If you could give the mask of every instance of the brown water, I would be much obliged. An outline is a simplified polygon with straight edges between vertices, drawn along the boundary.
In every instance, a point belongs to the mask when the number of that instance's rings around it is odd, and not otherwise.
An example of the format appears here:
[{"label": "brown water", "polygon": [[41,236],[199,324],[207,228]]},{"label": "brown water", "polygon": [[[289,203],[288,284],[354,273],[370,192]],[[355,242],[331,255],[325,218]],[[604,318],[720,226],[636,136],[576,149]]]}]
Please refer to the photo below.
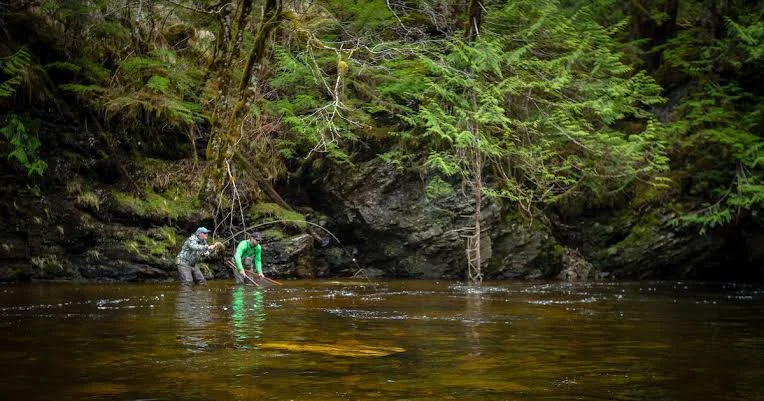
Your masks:
[{"label": "brown water", "polygon": [[219,282],[187,290],[175,284],[41,284],[0,286],[0,399],[5,400],[595,400],[764,400],[764,290],[759,286],[689,283],[602,283],[580,284],[512,282],[488,283],[477,289],[451,282],[415,281],[380,281],[378,289],[357,281],[288,281],[283,286],[260,289]]}]

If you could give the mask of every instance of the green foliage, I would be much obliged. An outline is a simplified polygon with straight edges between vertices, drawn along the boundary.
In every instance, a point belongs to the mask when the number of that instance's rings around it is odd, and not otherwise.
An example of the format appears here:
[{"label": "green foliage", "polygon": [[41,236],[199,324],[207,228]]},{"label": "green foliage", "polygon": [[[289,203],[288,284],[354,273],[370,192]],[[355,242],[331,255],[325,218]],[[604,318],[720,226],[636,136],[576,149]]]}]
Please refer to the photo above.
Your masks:
[{"label": "green foliage", "polygon": [[171,259],[175,256],[179,242],[178,236],[172,227],[163,226],[152,230],[151,235],[147,235],[143,234],[132,236],[124,244],[128,252],[142,256],[147,256],[158,257],[166,259]]},{"label": "green foliage", "polygon": [[65,266],[64,265],[65,262],[61,260],[58,256],[54,255],[45,255],[43,256],[33,256],[30,260],[33,266],[37,267],[41,274],[48,273],[55,273],[63,271]]},{"label": "green foliage", "polygon": [[57,70],[66,71],[74,73],[78,73],[82,71],[82,67],[76,64],[70,62],[56,61],[57,62],[50,63],[44,66],[46,70]]},{"label": "green foliage", "polygon": [[745,59],[742,61],[745,63],[761,61],[764,57],[764,18],[762,18],[763,11],[759,9],[759,14],[750,14],[746,16],[751,18],[751,22],[747,25],[741,24],[729,18],[725,18],[729,32],[730,37],[734,40],[736,44],[743,52]]},{"label": "green foliage", "polygon": [[300,228],[306,228],[307,224],[301,223],[306,221],[305,216],[297,212],[285,209],[278,204],[265,202],[261,202],[254,205],[249,211],[249,221],[266,222],[280,220],[288,220],[290,225]]},{"label": "green foliage", "polygon": [[142,217],[163,220],[175,221],[189,218],[192,214],[197,212],[200,206],[198,198],[190,196],[179,196],[174,192],[170,190],[160,194],[151,191],[147,191],[145,200],[138,198],[131,194],[118,191],[113,191],[111,194],[118,207],[137,216]]},{"label": "green foliage", "polygon": [[414,157],[410,154],[407,153],[400,150],[394,150],[377,155],[378,158],[387,164],[395,166],[397,169],[401,170],[405,167],[410,165],[411,161]]},{"label": "green foliage", "polygon": [[63,84],[58,87],[67,92],[72,93],[76,95],[83,96],[90,94],[98,94],[106,89],[102,87],[97,85],[67,84]]},{"label": "green foliage", "polygon": [[0,58],[0,71],[4,76],[9,77],[0,83],[0,99],[12,97],[21,83],[22,83],[23,75],[28,67],[32,64],[32,58],[31,54],[27,48],[22,47],[11,56]]},{"label": "green foliage", "polygon": [[81,68],[81,80],[92,85],[106,85],[110,80],[112,75],[110,70],[102,65],[98,60],[85,57],[76,59],[75,64]]},{"label": "green foliage", "polygon": [[[359,140],[358,130],[369,118],[359,109],[347,103],[341,91],[343,79],[340,77],[339,89],[336,74],[341,73],[340,65],[349,66],[336,53],[323,49],[317,54],[310,52],[299,52],[294,54],[284,48],[276,47],[275,51],[277,66],[277,73],[269,83],[280,95],[278,100],[268,102],[263,106],[266,112],[282,116],[284,125],[289,129],[290,135],[280,137],[276,142],[278,152],[284,157],[289,158],[316,152],[322,153],[335,161],[347,163],[351,162],[350,156],[345,150],[345,146]],[[324,72],[335,68],[332,74]],[[348,74],[348,69],[343,73]]]},{"label": "green foliage", "polygon": [[14,160],[27,171],[28,175],[36,174],[41,176],[47,168],[47,163],[39,158],[39,150],[41,143],[36,133],[37,129],[37,123],[20,117],[14,114],[10,114],[4,123],[5,125],[0,129],[0,133],[9,144],[11,149],[8,155],[8,159]]},{"label": "green foliage", "polygon": [[175,126],[184,127],[196,123],[204,118],[204,114],[200,111],[200,107],[197,103],[181,101],[172,98],[162,97],[158,97],[145,93],[133,93],[121,96],[117,96],[109,100],[105,105],[106,111],[117,114],[121,118],[127,120],[139,120],[144,117],[155,118],[159,120],[163,120]]},{"label": "green foliage", "polygon": [[428,87],[427,81],[419,79],[426,71],[427,64],[417,59],[412,60],[404,59],[392,59],[381,62],[381,68],[387,75],[377,88],[382,96],[389,96],[398,101],[409,99],[413,99],[425,91]]},{"label": "green foliage", "polygon": [[123,81],[121,86],[110,88],[104,94],[102,99],[105,110],[124,121],[155,119],[184,130],[206,118],[195,98],[195,92],[201,73],[197,68],[180,58],[171,50],[159,48],[154,51],[151,57],[129,57],[120,63],[119,76]]},{"label": "green foliage", "polygon": [[337,0],[324,1],[326,6],[338,19],[338,23],[345,25],[349,29],[360,34],[370,34],[379,32],[397,23],[386,2],[377,0],[359,0],[355,1]]},{"label": "green foliage", "polygon": [[93,210],[99,210],[100,206],[100,199],[98,195],[94,192],[90,191],[80,193],[76,196],[75,203],[81,206],[87,207]]},{"label": "green foliage", "polygon": [[156,93],[167,94],[169,90],[169,86],[170,82],[167,78],[160,76],[152,76],[148,81],[146,85],[147,88]]},{"label": "green foliage", "polygon": [[425,192],[429,198],[434,199],[441,198],[454,193],[454,190],[451,185],[438,176],[436,176],[428,182],[425,188]]},{"label": "green foliage", "polygon": [[84,189],[85,184],[83,182],[80,178],[75,177],[66,182],[66,191],[68,195],[72,196],[76,196],[82,193]]},{"label": "green foliage", "polygon": [[727,224],[742,214],[764,207],[764,140],[761,135],[763,106],[761,93],[748,84],[754,74],[759,74],[764,66],[764,23],[761,9],[753,11],[742,9],[738,14],[725,17],[725,33],[716,37],[700,27],[685,29],[661,48],[667,67],[694,79],[675,107],[672,123],[668,126],[671,137],[671,145],[680,172],[692,179],[683,198],[683,214],[674,222],[699,226],[701,231]]},{"label": "green foliage", "polygon": [[[403,148],[420,150],[424,157],[423,167],[436,170],[448,176],[460,175],[468,179],[475,176],[474,153],[479,153],[495,176],[495,185],[483,187],[487,195],[508,198],[526,205],[553,202],[572,196],[594,203],[623,192],[637,179],[660,185],[661,175],[668,167],[662,128],[652,120],[649,107],[662,103],[661,88],[645,72],[634,72],[621,61],[617,43],[604,28],[596,24],[583,11],[570,19],[552,2],[520,1],[499,10],[493,10],[479,40],[469,43],[458,40],[448,41],[437,59],[426,52],[420,53],[416,69],[407,70],[409,82],[423,82],[428,89],[417,94],[391,91],[392,86],[385,86],[387,92],[403,99],[413,96],[419,104],[418,111],[400,114],[413,130],[399,136]],[[639,121],[640,131],[627,133],[618,129],[621,121]],[[515,27],[508,32],[491,32],[490,26]]]}]

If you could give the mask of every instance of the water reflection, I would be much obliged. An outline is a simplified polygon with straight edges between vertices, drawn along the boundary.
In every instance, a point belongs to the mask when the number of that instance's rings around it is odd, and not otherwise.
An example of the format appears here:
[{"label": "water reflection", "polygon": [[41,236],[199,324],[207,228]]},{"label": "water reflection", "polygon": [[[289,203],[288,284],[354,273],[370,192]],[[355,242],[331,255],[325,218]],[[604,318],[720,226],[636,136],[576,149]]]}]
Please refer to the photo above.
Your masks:
[{"label": "water reflection", "polygon": [[177,337],[180,343],[184,345],[187,349],[197,352],[205,351],[210,345],[210,340],[207,328],[210,324],[212,320],[211,311],[211,295],[209,291],[206,287],[195,287],[179,285],[175,305],[175,319],[180,328]]},{"label": "water reflection", "polygon": [[265,314],[263,304],[263,291],[260,287],[238,286],[233,290],[232,297],[232,314],[234,342],[235,348],[251,348],[254,343],[260,342],[263,334],[263,326],[265,319]]},{"label": "water reflection", "polygon": [[483,302],[482,295],[479,290],[474,290],[470,288],[467,293],[467,300],[465,316],[463,323],[466,328],[466,336],[469,346],[469,354],[472,356],[478,356],[482,354],[482,350],[480,340],[480,334],[478,327],[482,321],[482,311],[481,307]]}]

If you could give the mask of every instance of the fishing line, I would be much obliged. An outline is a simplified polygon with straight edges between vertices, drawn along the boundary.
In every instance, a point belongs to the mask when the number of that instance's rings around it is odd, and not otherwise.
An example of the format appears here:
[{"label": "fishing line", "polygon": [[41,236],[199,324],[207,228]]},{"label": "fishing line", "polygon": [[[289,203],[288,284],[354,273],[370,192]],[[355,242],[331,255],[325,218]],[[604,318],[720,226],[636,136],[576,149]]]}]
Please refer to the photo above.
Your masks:
[{"label": "fishing line", "polygon": [[356,258],[349,252],[335,235],[329,230],[318,224],[302,220],[294,220],[280,219],[249,226],[241,230],[226,238],[223,242],[228,242],[232,240],[237,236],[246,233],[252,229],[277,223],[289,223],[308,224],[322,230],[331,236],[343,250],[347,256],[351,257],[352,263],[359,269],[353,276],[353,277],[357,276],[359,272],[363,272],[363,275],[372,286],[376,289],[377,285],[371,281],[364,270],[357,262]]}]

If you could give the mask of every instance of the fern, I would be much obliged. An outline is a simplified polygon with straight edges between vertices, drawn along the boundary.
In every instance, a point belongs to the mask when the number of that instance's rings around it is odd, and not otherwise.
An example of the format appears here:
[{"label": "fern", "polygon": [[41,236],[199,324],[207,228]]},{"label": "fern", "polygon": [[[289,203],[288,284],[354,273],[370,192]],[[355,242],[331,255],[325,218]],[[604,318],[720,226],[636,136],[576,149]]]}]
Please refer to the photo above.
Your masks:
[{"label": "fern", "polygon": [[67,92],[73,93],[77,95],[83,95],[102,92],[106,90],[106,88],[96,85],[69,84],[63,84],[58,87]]},{"label": "fern", "polygon": [[0,58],[0,71],[5,75],[11,77],[0,83],[0,98],[7,98],[12,97],[23,80],[23,76],[28,67],[32,64],[32,58],[28,48],[22,47],[11,56]]},{"label": "fern", "polygon": [[82,69],[82,67],[76,64],[70,62],[66,62],[56,61],[57,62],[49,63],[43,67],[47,70],[57,70],[66,71],[74,73],[79,73]]},{"label": "fern", "polygon": [[161,76],[153,75],[148,81],[146,85],[147,88],[156,93],[168,94],[169,89],[170,80],[166,78]]}]

